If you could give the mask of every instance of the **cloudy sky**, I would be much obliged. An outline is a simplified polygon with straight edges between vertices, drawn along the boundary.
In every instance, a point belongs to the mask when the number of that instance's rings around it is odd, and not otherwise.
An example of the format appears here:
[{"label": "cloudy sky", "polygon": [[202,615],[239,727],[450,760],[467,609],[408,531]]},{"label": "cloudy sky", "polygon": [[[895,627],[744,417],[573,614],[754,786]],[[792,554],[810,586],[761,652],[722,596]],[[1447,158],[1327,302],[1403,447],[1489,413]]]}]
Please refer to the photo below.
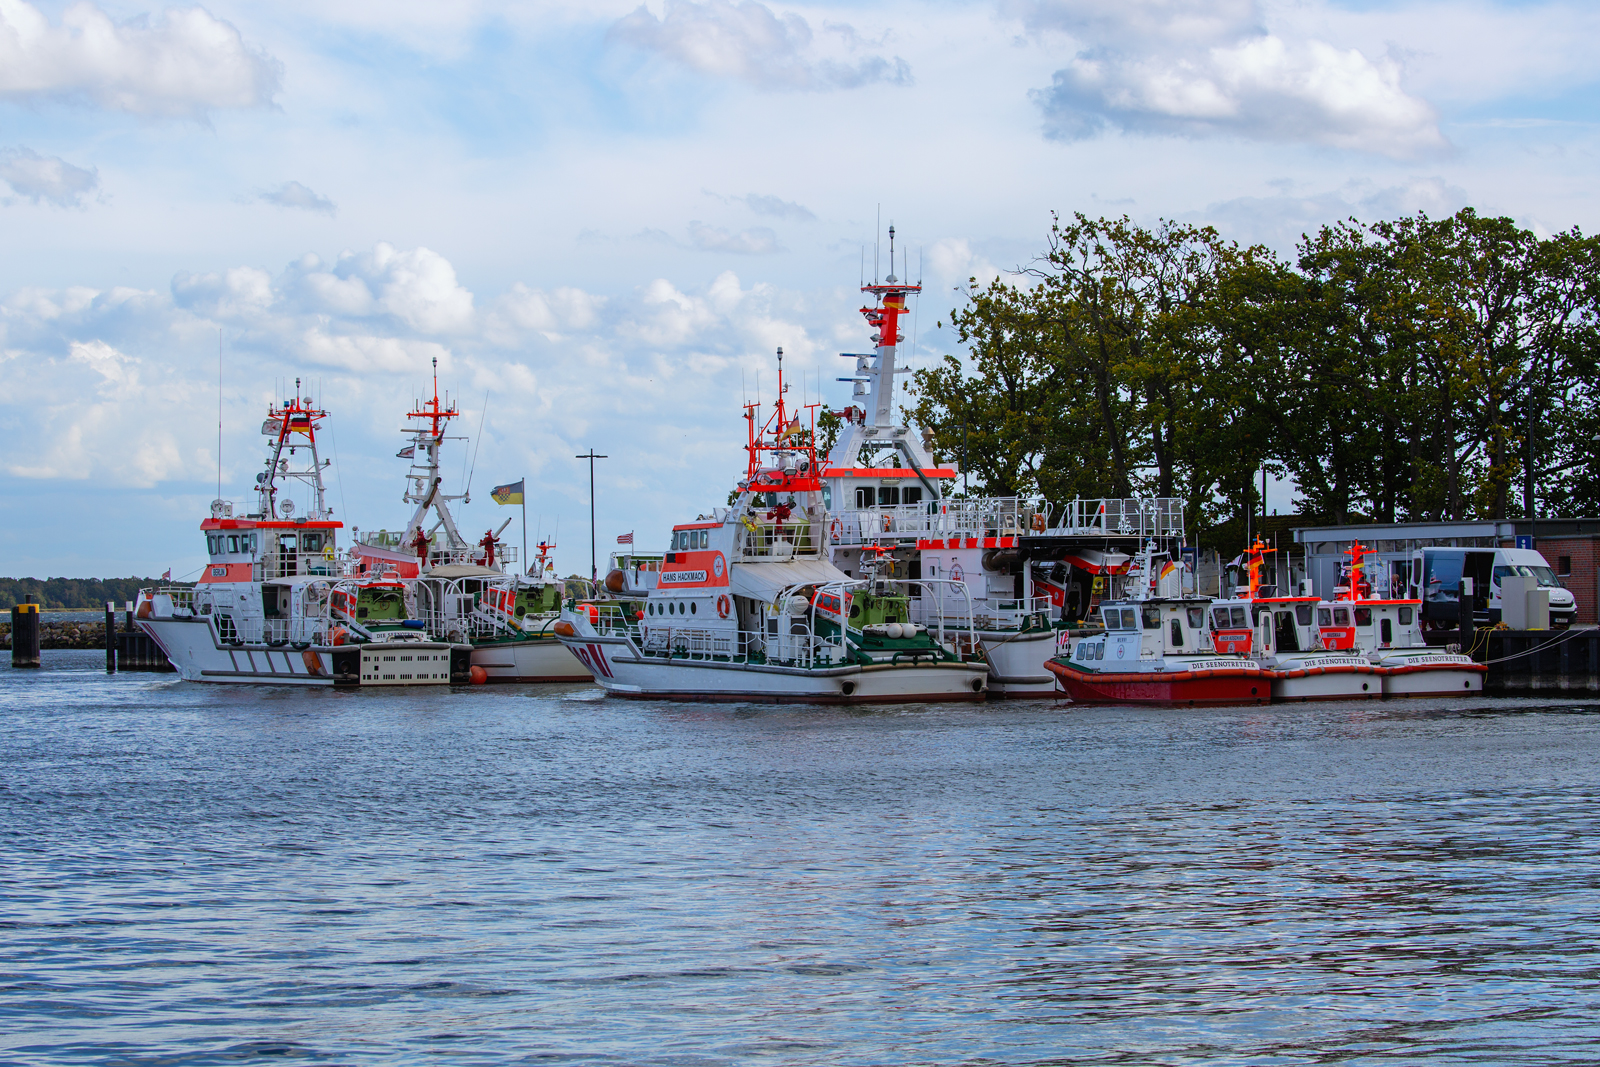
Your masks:
[{"label": "cloudy sky", "polygon": [[216,492],[218,343],[222,344],[222,494],[241,502],[262,456],[261,415],[284,381],[304,378],[331,412],[335,512],[363,528],[403,524],[399,419],[436,358],[469,435],[483,427],[465,526],[479,531],[511,514],[487,499],[493,483],[528,476],[530,527],[560,525],[562,571],[587,570],[587,449],[598,449],[600,551],[630,528],[649,547],[674,523],[720,502],[741,467],[739,401],[757,382],[771,395],[773,348],[783,345],[800,388],[846,403],[839,352],[865,349],[857,276],[881,207],[929,288],[913,321],[919,363],[953,344],[935,329],[963,280],[1022,265],[1040,248],[1051,210],[1213,222],[1230,237],[1290,249],[1300,232],[1328,220],[1475,206],[1545,232],[1597,225],[1597,8],[1577,3],[1188,0],[1006,0],[798,5],[729,0],[563,4],[330,0],[160,8],[137,2],[0,2],[0,429],[0,573],[16,576],[189,574],[200,565],[198,522]]}]

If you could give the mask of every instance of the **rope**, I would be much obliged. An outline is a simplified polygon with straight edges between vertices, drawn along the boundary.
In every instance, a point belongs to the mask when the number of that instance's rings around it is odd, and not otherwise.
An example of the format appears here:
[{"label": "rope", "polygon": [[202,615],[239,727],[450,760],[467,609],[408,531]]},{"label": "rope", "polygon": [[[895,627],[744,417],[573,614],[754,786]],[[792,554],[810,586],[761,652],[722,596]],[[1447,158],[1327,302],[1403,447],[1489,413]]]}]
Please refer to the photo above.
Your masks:
[{"label": "rope", "polygon": [[[1596,632],[1590,629],[1569,628],[1563,635],[1542,644],[1513,655],[1480,661],[1486,665],[1495,664],[1528,657],[1582,635],[1587,636]],[[1488,635],[1498,630],[1509,632],[1509,628],[1502,625],[1481,631],[1484,636],[1483,644],[1486,651],[1488,645]],[[1473,652],[1477,651],[1479,643],[1475,637],[1472,647]]]}]

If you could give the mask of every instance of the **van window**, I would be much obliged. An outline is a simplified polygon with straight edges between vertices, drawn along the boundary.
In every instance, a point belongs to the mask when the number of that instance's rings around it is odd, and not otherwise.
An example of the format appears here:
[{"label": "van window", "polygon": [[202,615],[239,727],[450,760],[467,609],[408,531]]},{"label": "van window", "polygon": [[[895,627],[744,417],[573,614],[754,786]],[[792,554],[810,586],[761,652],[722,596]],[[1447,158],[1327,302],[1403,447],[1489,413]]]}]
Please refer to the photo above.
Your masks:
[{"label": "van window", "polygon": [[1427,554],[1425,558],[1425,597],[1431,600],[1457,598],[1464,564],[1464,556],[1456,554]]}]

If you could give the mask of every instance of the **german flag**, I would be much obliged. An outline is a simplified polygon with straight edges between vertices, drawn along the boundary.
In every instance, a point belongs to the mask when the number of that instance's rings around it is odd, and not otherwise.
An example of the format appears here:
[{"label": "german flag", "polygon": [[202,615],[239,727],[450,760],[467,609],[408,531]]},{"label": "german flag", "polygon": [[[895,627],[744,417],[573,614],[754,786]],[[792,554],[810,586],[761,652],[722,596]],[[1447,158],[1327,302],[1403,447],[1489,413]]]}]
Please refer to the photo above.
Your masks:
[{"label": "german flag", "polygon": [[524,503],[524,480],[520,480],[514,483],[494,487],[490,494],[497,505],[520,505]]}]

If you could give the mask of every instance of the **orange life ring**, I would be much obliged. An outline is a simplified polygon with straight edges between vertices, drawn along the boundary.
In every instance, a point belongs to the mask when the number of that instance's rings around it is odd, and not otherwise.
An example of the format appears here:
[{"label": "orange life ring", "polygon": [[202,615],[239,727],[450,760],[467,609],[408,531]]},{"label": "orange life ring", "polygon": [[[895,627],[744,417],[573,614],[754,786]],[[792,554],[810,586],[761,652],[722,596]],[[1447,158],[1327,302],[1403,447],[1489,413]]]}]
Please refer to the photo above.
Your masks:
[{"label": "orange life ring", "polygon": [[883,532],[890,532],[892,528],[892,517],[886,514],[882,516],[883,522]]},{"label": "orange life ring", "polygon": [[1032,518],[1031,523],[1032,529],[1038,532],[1043,532],[1046,528],[1046,524],[1045,517],[1041,514],[1035,514]]},{"label": "orange life ring", "polygon": [[728,595],[724,594],[718,596],[716,604],[719,617],[725,619],[729,617],[731,610],[731,601]]},{"label": "orange life ring", "polygon": [[841,539],[842,535],[842,522],[836,517],[832,522],[830,528],[830,533],[831,539],[834,543],[838,543]]}]

